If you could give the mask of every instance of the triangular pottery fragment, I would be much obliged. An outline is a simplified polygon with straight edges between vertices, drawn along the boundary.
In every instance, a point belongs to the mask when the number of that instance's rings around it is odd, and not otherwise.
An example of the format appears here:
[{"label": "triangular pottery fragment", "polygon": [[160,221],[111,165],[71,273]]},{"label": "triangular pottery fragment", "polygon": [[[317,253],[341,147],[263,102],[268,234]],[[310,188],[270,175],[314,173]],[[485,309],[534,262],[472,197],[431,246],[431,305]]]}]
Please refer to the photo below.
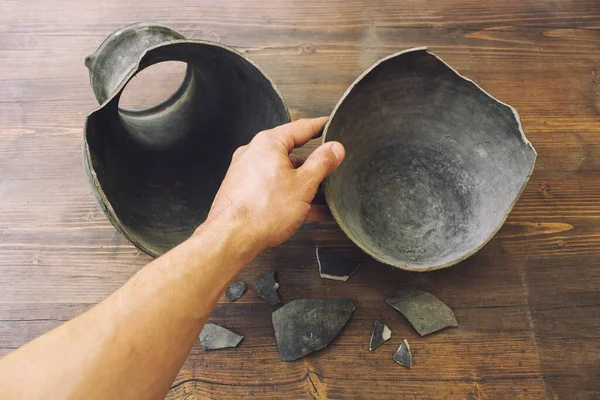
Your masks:
[{"label": "triangular pottery fragment", "polygon": [[406,339],[404,339],[397,351],[393,356],[394,361],[395,361],[399,364],[404,366],[411,369],[412,363],[412,356],[410,351],[410,347]]},{"label": "triangular pottery fragment", "polygon": [[386,326],[388,325],[383,324],[376,320],[370,341],[369,350],[370,352],[391,338],[391,330]]}]

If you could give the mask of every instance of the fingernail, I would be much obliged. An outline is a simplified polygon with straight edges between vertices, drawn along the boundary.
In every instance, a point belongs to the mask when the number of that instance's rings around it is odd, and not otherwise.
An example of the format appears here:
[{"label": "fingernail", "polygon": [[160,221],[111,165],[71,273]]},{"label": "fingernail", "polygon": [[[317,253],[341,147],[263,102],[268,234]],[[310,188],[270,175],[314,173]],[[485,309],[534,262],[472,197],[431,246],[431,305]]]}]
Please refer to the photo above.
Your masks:
[{"label": "fingernail", "polygon": [[338,164],[342,162],[343,159],[345,154],[345,150],[341,143],[337,142],[333,142],[331,146],[332,151],[336,157]]}]

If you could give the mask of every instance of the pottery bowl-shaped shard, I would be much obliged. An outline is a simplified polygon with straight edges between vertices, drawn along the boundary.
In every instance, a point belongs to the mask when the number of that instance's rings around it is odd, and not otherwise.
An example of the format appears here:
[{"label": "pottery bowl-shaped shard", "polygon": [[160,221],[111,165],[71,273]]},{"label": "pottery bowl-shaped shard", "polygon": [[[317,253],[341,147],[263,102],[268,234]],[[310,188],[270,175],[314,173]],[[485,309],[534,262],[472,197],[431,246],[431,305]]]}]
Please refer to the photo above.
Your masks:
[{"label": "pottery bowl-shaped shard", "polygon": [[[186,39],[174,30],[162,25],[139,23],[125,27],[110,35],[95,53],[86,58],[92,88],[101,106],[87,117],[84,132],[84,164],[95,195],[112,224],[140,249],[153,256],[160,255],[189,237],[198,225],[204,221],[236,148],[248,143],[258,132],[288,122],[290,118],[286,105],[273,83],[251,60],[233,49],[218,43]],[[163,103],[146,110],[134,111],[119,108],[120,97],[129,81],[145,68],[164,61],[179,61],[187,64],[187,72],[180,87]]]},{"label": "pottery bowl-shaped shard", "polygon": [[472,81],[463,77],[425,48],[414,48],[392,55],[381,60],[360,76],[347,91],[334,109],[324,130],[323,141],[339,141],[346,147],[346,159],[324,184],[327,202],[336,220],[347,235],[360,247],[377,260],[406,270],[425,271],[448,267],[461,261],[478,251],[501,227],[527,183],[535,165],[536,152],[525,136],[516,110],[492,97]]}]

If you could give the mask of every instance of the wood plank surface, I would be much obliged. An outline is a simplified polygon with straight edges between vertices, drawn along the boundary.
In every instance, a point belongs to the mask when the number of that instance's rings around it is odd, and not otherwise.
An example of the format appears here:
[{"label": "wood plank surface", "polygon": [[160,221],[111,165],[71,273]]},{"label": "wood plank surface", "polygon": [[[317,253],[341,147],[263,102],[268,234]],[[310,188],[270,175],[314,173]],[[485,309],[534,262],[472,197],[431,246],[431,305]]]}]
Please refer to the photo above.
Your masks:
[{"label": "wood plank surface", "polygon": [[[600,2],[596,0],[421,1],[265,0],[98,1],[86,0],[1,0],[0,5],[0,356],[88,309],[120,286],[149,260],[112,228],[93,198],[83,172],[81,149],[82,125],[86,114],[97,107],[83,62],[113,30],[136,21],[156,21],[170,26],[190,38],[211,40],[234,46],[257,62],[278,85],[295,118],[328,115],[352,81],[379,58],[409,47],[425,45],[462,73],[519,111],[525,131],[539,155],[535,173],[504,227],[492,241],[473,257],[449,269],[424,274],[399,271],[360,255],[361,269],[346,283],[319,279],[313,246],[331,247],[356,257],[356,247],[342,234],[324,206],[317,207],[299,232],[290,241],[259,256],[239,277],[247,283],[269,268],[277,271],[283,303],[299,298],[354,297],[359,307],[340,336],[327,349],[295,362],[280,362],[269,316],[273,310],[250,291],[232,305],[221,299],[210,320],[246,336],[239,348],[205,353],[197,342],[168,395],[168,399],[272,398],[293,399],[458,398],[600,399]],[[419,288],[436,294],[454,309],[461,326],[422,338],[384,300],[387,293],[400,288]],[[137,105],[168,94],[178,73],[166,70],[134,86],[129,101]],[[374,320],[385,321],[393,331],[391,340],[372,353],[367,349]],[[410,342],[415,364],[410,371],[394,363],[390,357],[404,337]],[[316,140],[298,152],[306,156],[318,144]]]}]

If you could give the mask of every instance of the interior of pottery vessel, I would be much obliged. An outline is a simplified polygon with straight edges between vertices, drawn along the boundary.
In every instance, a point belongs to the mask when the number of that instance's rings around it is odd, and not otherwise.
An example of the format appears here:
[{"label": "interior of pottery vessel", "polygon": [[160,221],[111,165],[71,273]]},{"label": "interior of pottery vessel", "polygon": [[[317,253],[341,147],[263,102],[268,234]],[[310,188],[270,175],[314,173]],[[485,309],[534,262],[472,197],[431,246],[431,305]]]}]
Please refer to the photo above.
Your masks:
[{"label": "interior of pottery vessel", "polygon": [[156,107],[169,100],[175,94],[185,81],[188,71],[188,64],[180,61],[164,61],[152,65],[137,73],[135,78],[131,79],[121,93],[119,100],[119,108],[123,110],[137,112]]},{"label": "interior of pottery vessel", "polygon": [[200,44],[176,43],[150,50],[139,63],[142,69],[159,62],[169,60],[186,62],[188,67],[185,79],[180,88],[165,102],[148,110],[129,111],[118,108],[119,96],[89,117],[87,124],[87,137],[94,171],[107,199],[123,226],[134,239],[153,254],[161,254],[187,238],[206,217],[235,149],[249,142],[255,134],[288,121],[289,117],[281,98],[266,78],[257,68],[240,56],[220,47]]},{"label": "interior of pottery vessel", "polygon": [[338,107],[326,132],[326,140],[338,140],[346,147],[346,158],[337,171],[328,178],[325,186],[328,202],[343,228],[359,245],[377,258],[389,264],[417,269],[435,268],[454,263],[475,251],[491,236],[503,221],[526,181],[535,161],[535,152],[529,143],[524,141],[516,118],[511,109],[493,99],[471,82],[460,77],[446,65],[425,50],[404,53],[382,62],[361,79]]}]

